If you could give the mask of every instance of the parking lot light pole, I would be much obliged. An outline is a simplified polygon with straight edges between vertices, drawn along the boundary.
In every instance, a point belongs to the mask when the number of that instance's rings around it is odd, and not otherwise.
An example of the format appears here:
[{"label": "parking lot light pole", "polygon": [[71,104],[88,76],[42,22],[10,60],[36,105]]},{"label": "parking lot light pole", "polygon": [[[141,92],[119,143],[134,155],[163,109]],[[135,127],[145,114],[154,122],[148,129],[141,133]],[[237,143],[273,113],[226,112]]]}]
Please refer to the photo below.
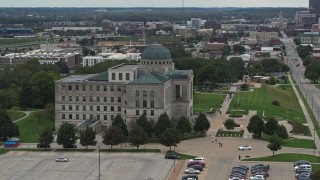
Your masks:
[{"label": "parking lot light pole", "polygon": [[98,146],[98,180],[100,180],[100,146]]},{"label": "parking lot light pole", "polygon": [[[314,127],[313,131],[314,131],[313,135],[314,145],[315,143],[315,131],[316,129]],[[313,148],[313,154],[315,157],[315,148]]]}]

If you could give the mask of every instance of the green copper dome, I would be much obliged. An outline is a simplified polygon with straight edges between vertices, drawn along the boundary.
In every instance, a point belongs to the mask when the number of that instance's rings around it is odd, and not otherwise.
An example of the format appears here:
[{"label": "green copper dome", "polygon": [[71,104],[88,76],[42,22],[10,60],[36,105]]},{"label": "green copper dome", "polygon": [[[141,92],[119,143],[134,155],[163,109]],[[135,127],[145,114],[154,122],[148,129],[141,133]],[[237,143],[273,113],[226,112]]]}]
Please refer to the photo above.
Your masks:
[{"label": "green copper dome", "polygon": [[141,59],[146,60],[171,60],[171,54],[169,50],[167,48],[160,44],[154,44],[145,48],[141,56]]}]

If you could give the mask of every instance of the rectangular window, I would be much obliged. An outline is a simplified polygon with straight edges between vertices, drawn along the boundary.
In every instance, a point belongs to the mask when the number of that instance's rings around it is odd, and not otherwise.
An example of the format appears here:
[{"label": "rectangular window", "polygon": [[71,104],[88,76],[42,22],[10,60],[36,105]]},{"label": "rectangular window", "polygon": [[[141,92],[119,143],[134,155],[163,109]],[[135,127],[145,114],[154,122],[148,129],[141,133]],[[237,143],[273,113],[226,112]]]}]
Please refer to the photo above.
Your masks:
[{"label": "rectangular window", "polygon": [[104,111],[107,111],[107,106],[104,106]]},{"label": "rectangular window", "polygon": [[86,111],[86,106],[85,105],[82,107],[83,111]]},{"label": "rectangular window", "polygon": [[82,87],[82,91],[86,91],[86,86],[84,84]]},{"label": "rectangular window", "polygon": [[100,97],[97,96],[96,98],[97,102],[100,102]]},{"label": "rectangular window", "polygon": [[100,111],[100,106],[97,106],[97,111]]},{"label": "rectangular window", "polygon": [[76,118],[78,121],[79,117],[79,114],[76,114]]},{"label": "rectangular window", "polygon": [[83,102],[86,102],[86,96],[83,96],[83,100],[82,98]]},{"label": "rectangular window", "polygon": [[151,100],[150,103],[150,107],[153,108],[154,108],[154,100]]},{"label": "rectangular window", "polygon": [[62,101],[65,101],[65,96],[62,96]]},{"label": "rectangular window", "polygon": [[86,114],[83,114],[83,120],[86,120]]},{"label": "rectangular window", "polygon": [[118,86],[117,88],[120,93],[121,91],[121,86]]},{"label": "rectangular window", "polygon": [[90,102],[93,102],[93,96],[90,96]]},{"label": "rectangular window", "polygon": [[112,73],[112,80],[115,80],[115,75],[116,77],[115,73]]},{"label": "rectangular window", "polygon": [[96,86],[96,91],[100,91],[100,86]]},{"label": "rectangular window", "polygon": [[62,110],[65,110],[65,105],[62,105]]},{"label": "rectangular window", "polygon": [[147,110],[143,110],[143,114],[146,115],[147,115]]},{"label": "rectangular window", "polygon": [[110,89],[110,91],[114,91],[114,86],[111,86]]},{"label": "rectangular window", "polygon": [[69,119],[72,119],[72,114],[69,114]]},{"label": "rectangular window", "polygon": [[121,97],[118,97],[118,102],[121,102]]},{"label": "rectangular window", "polygon": [[107,97],[104,97],[104,102],[107,102]]},{"label": "rectangular window", "polygon": [[139,100],[136,100],[136,107],[139,108],[140,106]]},{"label": "rectangular window", "polygon": [[114,102],[114,97],[111,97],[111,102]]},{"label": "rectangular window", "polygon": [[97,120],[100,120],[100,115],[97,115]]},{"label": "rectangular window", "polygon": [[121,112],[121,106],[118,106],[118,112]]},{"label": "rectangular window", "polygon": [[92,90],[93,92],[93,86],[90,85],[89,87],[91,92]]},{"label": "rectangular window", "polygon": [[114,115],[111,115],[111,120],[114,120]]},{"label": "rectangular window", "polygon": [[145,100],[143,100],[143,107],[146,108],[147,106],[147,101]]},{"label": "rectangular window", "polygon": [[110,109],[112,111],[114,111],[114,106],[111,106]]},{"label": "rectangular window", "polygon": [[119,73],[119,80],[122,80],[122,73]]},{"label": "rectangular window", "polygon": [[154,97],[154,91],[152,89],[150,92],[150,97]]},{"label": "rectangular window", "polygon": [[62,114],[62,119],[65,119],[65,114]]},{"label": "rectangular window", "polygon": [[76,111],[79,111],[79,105],[76,105]]},{"label": "rectangular window", "polygon": [[90,106],[90,111],[93,111],[93,106]]},{"label": "rectangular window", "polygon": [[77,92],[79,89],[79,85],[76,85],[75,87]]},{"label": "rectangular window", "polygon": [[68,99],[71,103],[72,100],[72,96],[69,96]]},{"label": "rectangular window", "polygon": [[139,110],[136,110],[136,115],[139,115]]},{"label": "rectangular window", "polygon": [[76,102],[80,101],[79,100],[79,96],[76,96]]},{"label": "rectangular window", "polygon": [[72,105],[69,105],[69,111],[72,111]]},{"label": "rectangular window", "polygon": [[65,85],[61,85],[61,89],[64,90],[65,90]]},{"label": "rectangular window", "polygon": [[130,74],[128,73],[126,73],[126,80],[130,80]]},{"label": "rectangular window", "polygon": [[154,110],[151,110],[150,113],[151,116],[154,116]]},{"label": "rectangular window", "polygon": [[69,85],[68,88],[69,91],[72,91],[72,85]]},{"label": "rectangular window", "polygon": [[107,86],[103,86],[103,90],[106,91],[107,91]]},{"label": "rectangular window", "polygon": [[107,115],[104,115],[104,120],[107,120]]},{"label": "rectangular window", "polygon": [[143,91],[143,97],[147,97],[147,91]]},{"label": "rectangular window", "polygon": [[137,98],[138,96],[139,98],[139,91],[137,89],[135,93]]},{"label": "rectangular window", "polygon": [[93,115],[91,113],[90,115],[90,119],[93,119]]}]

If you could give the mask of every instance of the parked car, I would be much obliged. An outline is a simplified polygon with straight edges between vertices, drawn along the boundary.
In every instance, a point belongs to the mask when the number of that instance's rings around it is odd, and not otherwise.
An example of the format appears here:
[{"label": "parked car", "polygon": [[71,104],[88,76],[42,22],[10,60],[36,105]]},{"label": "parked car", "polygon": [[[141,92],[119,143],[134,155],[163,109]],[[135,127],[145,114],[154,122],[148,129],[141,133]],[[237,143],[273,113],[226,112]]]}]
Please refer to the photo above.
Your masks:
[{"label": "parked car", "polygon": [[198,170],[196,170],[192,168],[188,168],[186,169],[185,169],[184,173],[189,174],[200,174],[200,171]]},{"label": "parked car", "polygon": [[239,150],[252,150],[252,147],[247,145],[242,146],[238,147]]},{"label": "parked car", "polygon": [[254,165],[250,168],[253,169],[254,169],[262,167],[268,170],[270,170],[270,166],[266,164],[258,164]]},{"label": "parked car", "polygon": [[38,143],[37,146],[37,148],[50,148],[50,144],[42,143]]},{"label": "parked car", "polygon": [[188,165],[187,166],[189,167],[193,165],[201,165],[203,167],[207,166],[206,165],[206,163],[202,161],[194,161],[196,160],[188,162]]},{"label": "parked car", "polygon": [[165,154],[165,159],[180,159],[180,155],[179,157],[174,151],[167,151],[166,156]]},{"label": "parked car", "polygon": [[294,170],[301,169],[308,169],[312,170],[312,166],[309,164],[301,164],[299,165],[294,167]]},{"label": "parked car", "polygon": [[239,168],[247,171],[247,170],[250,168],[244,165],[236,165],[232,168],[234,169],[235,168]]},{"label": "parked car", "polygon": [[65,157],[58,157],[58,159],[57,157],[55,161],[58,162],[68,162],[69,160]]},{"label": "parked car", "polygon": [[182,180],[198,180],[198,176],[196,175],[185,175],[187,176],[184,176],[183,175]]},{"label": "parked car", "polygon": [[64,143],[63,148],[77,148],[77,145],[73,144],[65,144]]},{"label": "parked car", "polygon": [[300,161],[296,161],[294,164],[294,168],[296,166],[299,166],[301,164],[310,164],[310,162],[305,160],[298,160]]},{"label": "parked car", "polygon": [[193,166],[189,166],[189,168],[193,168],[200,171],[203,171],[203,169],[202,165],[191,165]]}]

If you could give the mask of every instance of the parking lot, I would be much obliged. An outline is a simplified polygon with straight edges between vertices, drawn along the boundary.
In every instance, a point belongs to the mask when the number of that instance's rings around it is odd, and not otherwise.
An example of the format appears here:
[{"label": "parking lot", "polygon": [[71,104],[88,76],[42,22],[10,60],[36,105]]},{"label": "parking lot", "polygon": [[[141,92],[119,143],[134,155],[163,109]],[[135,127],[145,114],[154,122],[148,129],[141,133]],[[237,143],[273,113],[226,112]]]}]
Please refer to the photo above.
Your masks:
[{"label": "parking lot", "polygon": [[[25,180],[34,179],[41,179],[60,180],[64,179],[73,180],[78,180],[82,179],[91,180],[98,180],[99,160],[98,152],[88,153],[81,153],[73,152],[69,153],[61,152],[22,152],[16,151],[0,156],[0,172],[1,180],[14,179],[21,179]],[[100,169],[101,179],[106,180],[113,180],[117,179],[122,180],[147,180],[148,178],[157,179],[165,179],[169,171],[173,164],[173,161],[164,159],[163,154],[151,153],[100,153]],[[55,162],[55,159],[60,156],[64,156],[68,158],[70,162]]]}]

